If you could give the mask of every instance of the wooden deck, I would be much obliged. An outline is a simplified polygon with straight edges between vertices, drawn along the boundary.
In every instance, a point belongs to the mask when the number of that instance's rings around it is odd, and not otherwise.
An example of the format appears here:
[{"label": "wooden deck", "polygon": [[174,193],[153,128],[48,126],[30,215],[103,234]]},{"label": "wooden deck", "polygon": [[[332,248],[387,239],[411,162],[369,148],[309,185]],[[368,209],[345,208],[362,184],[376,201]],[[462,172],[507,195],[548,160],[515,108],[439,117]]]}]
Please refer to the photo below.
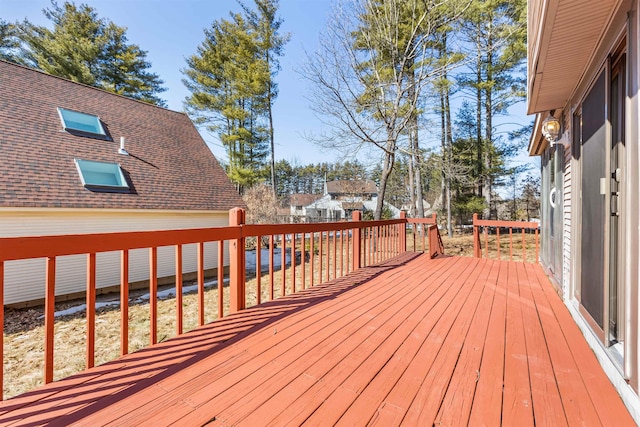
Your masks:
[{"label": "wooden deck", "polygon": [[324,285],[235,314],[184,335],[31,392],[0,404],[0,424],[106,425],[286,425],[457,425],[490,426],[635,425],[572,319],[538,265],[462,257],[443,257],[431,260],[424,256],[405,254],[382,266],[368,267]]}]

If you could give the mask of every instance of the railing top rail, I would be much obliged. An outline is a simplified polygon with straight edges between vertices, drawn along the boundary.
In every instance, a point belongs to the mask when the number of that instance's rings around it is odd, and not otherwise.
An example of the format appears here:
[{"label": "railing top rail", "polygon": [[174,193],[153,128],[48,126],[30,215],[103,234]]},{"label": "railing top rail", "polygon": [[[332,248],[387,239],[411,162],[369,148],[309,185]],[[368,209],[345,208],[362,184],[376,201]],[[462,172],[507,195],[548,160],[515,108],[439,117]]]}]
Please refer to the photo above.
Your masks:
[{"label": "railing top rail", "polygon": [[134,232],[124,232],[81,234],[0,238],[0,261],[10,261],[26,259],[73,255],[137,249],[203,242],[210,242],[236,239],[261,235],[270,235],[336,231],[352,229],[406,223],[405,219],[351,222],[338,222],[303,224],[257,224],[178,230],[165,230]]},{"label": "railing top rail", "polygon": [[535,229],[539,228],[539,223],[534,222],[516,221],[510,221],[488,220],[474,219],[473,226],[499,227],[512,228],[518,228]]},{"label": "railing top rail", "polygon": [[426,217],[424,218],[407,218],[407,222],[411,224],[436,224],[436,219],[432,217]]},{"label": "railing top rail", "polygon": [[293,234],[332,231],[349,230],[349,229],[371,227],[406,223],[406,219],[396,219],[392,220],[366,221],[347,221],[316,223],[286,224],[244,224],[242,232],[243,237],[248,237],[261,235],[280,234]]},{"label": "railing top rail", "polygon": [[83,254],[166,246],[194,243],[205,241],[217,241],[241,238],[241,226],[218,227],[178,230],[166,230],[135,232],[123,232],[83,234],[0,238],[0,261],[8,261],[24,259]]}]

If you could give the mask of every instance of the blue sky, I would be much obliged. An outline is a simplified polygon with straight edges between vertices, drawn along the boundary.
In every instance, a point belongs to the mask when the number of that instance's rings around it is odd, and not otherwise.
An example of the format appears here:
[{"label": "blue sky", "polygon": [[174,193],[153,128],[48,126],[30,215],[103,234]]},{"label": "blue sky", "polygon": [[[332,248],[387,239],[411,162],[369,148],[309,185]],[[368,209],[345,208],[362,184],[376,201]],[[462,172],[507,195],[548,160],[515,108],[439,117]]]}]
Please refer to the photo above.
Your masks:
[{"label": "blue sky", "polygon": [[[185,67],[185,58],[194,53],[205,37],[202,29],[210,27],[213,21],[230,16],[228,12],[242,10],[235,0],[86,0],[83,2],[95,8],[100,17],[107,18],[116,24],[128,28],[127,34],[130,42],[135,43],[148,52],[148,58],[152,65],[152,71],[160,75],[167,90],[160,95],[166,100],[170,109],[182,111],[184,98],[189,94],[181,81],[183,76],[180,70]],[[322,124],[309,109],[307,82],[296,72],[305,60],[305,51],[312,52],[316,50],[318,38],[330,15],[332,0],[280,0],[280,15],[284,20],[281,31],[292,35],[281,61],[282,70],[276,79],[279,85],[279,95],[274,107],[274,121],[277,159],[285,159],[294,164],[304,164],[328,161],[347,160],[334,153],[325,151],[305,139],[304,135],[321,131]],[[7,21],[21,21],[26,18],[33,23],[50,26],[50,22],[42,15],[42,9],[50,6],[50,0],[0,0],[0,16]],[[511,110],[511,115],[497,119],[497,131],[506,131],[516,126],[501,123],[515,123],[523,125],[532,120],[524,115],[524,101]],[[224,150],[215,136],[203,132],[203,136],[216,156],[223,161],[227,159]],[[531,162],[524,152],[513,161],[518,164]],[[375,156],[358,158],[370,166],[378,161]],[[245,0],[246,4],[251,5],[253,0]],[[422,137],[428,137],[428,132],[424,132]]]}]

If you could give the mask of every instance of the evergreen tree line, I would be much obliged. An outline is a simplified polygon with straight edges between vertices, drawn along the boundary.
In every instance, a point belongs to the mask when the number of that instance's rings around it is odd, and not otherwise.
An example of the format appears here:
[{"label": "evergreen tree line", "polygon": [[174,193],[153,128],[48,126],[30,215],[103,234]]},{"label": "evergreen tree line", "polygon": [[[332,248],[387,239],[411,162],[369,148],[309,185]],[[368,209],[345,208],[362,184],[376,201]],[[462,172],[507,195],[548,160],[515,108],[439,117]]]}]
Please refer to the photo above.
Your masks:
[{"label": "evergreen tree line", "polygon": [[27,20],[11,23],[0,19],[0,58],[9,61],[40,70],[50,74],[157,105],[165,106],[165,101],[158,96],[166,89],[162,86],[163,82],[158,75],[150,71],[151,64],[147,59],[147,52],[128,40],[125,27],[120,27],[107,19],[99,17],[95,9],[85,4],[78,6],[71,2],[66,2],[61,5],[52,0],[52,6],[43,10],[43,14],[52,24],[53,29],[33,24]]},{"label": "evergreen tree line", "polygon": [[349,161],[333,163],[324,162],[315,164],[303,165],[291,165],[287,160],[281,160],[276,163],[276,168],[277,196],[279,200],[287,200],[291,194],[323,194],[324,190],[324,185],[326,181],[342,180],[366,180],[375,178],[366,169],[364,165],[358,161]]}]

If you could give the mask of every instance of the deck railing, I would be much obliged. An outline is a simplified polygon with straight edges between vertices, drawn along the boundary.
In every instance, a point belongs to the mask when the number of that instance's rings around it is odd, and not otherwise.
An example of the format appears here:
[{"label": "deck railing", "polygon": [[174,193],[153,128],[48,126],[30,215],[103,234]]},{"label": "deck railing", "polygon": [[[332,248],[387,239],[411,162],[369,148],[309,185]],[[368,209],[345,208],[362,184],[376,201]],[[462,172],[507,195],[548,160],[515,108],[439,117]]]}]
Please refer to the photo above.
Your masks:
[{"label": "deck railing", "polygon": [[[432,257],[444,252],[436,223],[436,217],[421,219],[407,219],[403,213],[399,220],[361,221],[361,212],[354,212],[351,222],[300,224],[245,224],[245,212],[241,209],[232,209],[228,227],[198,229],[27,237],[0,238],[0,324],[4,325],[4,268],[8,262],[27,259],[44,258],[46,267],[43,282],[45,292],[44,315],[44,382],[48,383],[54,380],[54,337],[57,257],[71,255],[86,255],[86,332],[85,367],[94,367],[96,356],[96,254],[115,251],[120,252],[120,356],[129,353],[129,251],[147,249],[149,259],[149,342],[153,346],[158,340],[158,248],[169,246],[175,250],[175,335],[183,334],[183,246],[195,244],[197,260],[197,325],[205,324],[205,311],[214,309],[218,318],[256,304],[295,292],[344,275],[361,267],[378,264],[407,250],[407,224],[411,224],[413,242],[412,251],[428,252]],[[205,253],[205,243],[217,243],[217,304],[205,304],[205,258],[212,255]],[[246,241],[249,237],[256,240],[255,270],[246,268]],[[268,244],[268,273],[263,274],[262,252],[264,244]],[[229,283],[228,290],[224,287],[225,247],[228,252]],[[4,383],[4,368],[0,367],[0,401],[3,397]],[[280,245],[280,271],[276,271],[276,244]],[[3,366],[4,332],[0,343],[0,366]],[[225,313],[225,297],[230,303]]]},{"label": "deck railing", "polygon": [[[502,253],[508,249],[508,260],[512,261],[519,258],[523,261],[537,262],[539,255],[539,224],[535,222],[484,220],[478,219],[478,214],[473,214],[473,228],[474,256],[482,259],[484,251],[484,258],[490,258],[490,253],[495,255],[495,259],[503,259]],[[531,244],[535,248],[532,258],[531,248],[527,249]],[[501,232],[504,237],[501,241]],[[519,250],[521,250],[521,259]],[[520,233],[520,237],[516,236]],[[515,241],[514,234],[516,235]]]}]

